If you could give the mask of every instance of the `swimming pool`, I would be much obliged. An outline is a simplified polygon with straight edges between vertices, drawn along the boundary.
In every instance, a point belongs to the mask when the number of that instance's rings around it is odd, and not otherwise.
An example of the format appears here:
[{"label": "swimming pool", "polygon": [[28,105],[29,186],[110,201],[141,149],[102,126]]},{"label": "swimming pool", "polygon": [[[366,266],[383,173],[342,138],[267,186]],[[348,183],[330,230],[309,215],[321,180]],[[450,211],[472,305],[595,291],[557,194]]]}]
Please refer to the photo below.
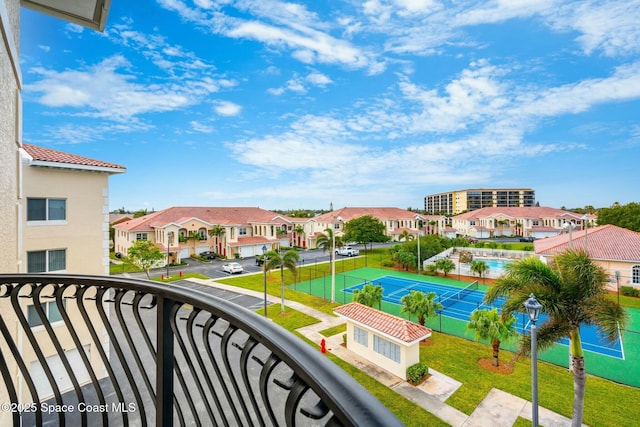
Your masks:
[{"label": "swimming pool", "polygon": [[500,271],[504,270],[504,267],[512,261],[510,260],[503,259],[485,258],[474,258],[474,260],[479,260],[483,261],[489,266],[490,270],[498,271],[499,269]]}]

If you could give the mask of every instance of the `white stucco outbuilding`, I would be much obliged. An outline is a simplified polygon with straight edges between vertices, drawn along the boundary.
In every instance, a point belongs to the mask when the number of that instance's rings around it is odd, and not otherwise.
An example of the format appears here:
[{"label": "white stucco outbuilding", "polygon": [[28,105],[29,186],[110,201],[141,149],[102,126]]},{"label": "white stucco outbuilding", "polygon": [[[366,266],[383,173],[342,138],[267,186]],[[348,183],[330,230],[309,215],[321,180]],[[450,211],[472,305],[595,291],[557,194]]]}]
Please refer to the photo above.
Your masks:
[{"label": "white stucco outbuilding", "polygon": [[348,346],[350,350],[403,379],[407,379],[406,372],[407,368],[419,362],[419,342],[431,336],[431,329],[404,319],[358,303],[353,302],[334,309],[334,313],[346,320],[347,328]]}]

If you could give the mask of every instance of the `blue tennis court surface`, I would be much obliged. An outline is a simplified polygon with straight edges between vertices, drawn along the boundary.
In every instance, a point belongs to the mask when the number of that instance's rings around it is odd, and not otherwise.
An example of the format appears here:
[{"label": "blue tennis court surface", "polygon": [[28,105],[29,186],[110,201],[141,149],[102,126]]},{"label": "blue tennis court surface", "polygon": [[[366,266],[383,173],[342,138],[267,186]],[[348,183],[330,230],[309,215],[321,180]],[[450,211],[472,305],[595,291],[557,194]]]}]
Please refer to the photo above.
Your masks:
[{"label": "blue tennis court surface", "polygon": [[[499,297],[492,306],[483,303],[485,292],[477,289],[477,285],[473,285],[463,288],[392,276],[384,276],[371,281],[362,283],[343,290],[351,294],[356,289],[360,289],[366,284],[380,285],[383,289],[383,301],[401,305],[400,299],[412,291],[420,291],[426,294],[433,292],[437,295],[436,300],[443,305],[442,315],[467,322],[472,312],[479,309],[489,309],[496,308],[501,309],[504,299]],[[620,337],[613,345],[600,336],[596,326],[582,326],[581,331],[582,346],[584,350],[624,359],[622,344]],[[529,319],[526,314],[516,315],[517,323],[515,328],[522,334],[529,330]],[[538,325],[542,324],[547,320],[547,315],[541,314]],[[559,344],[569,345],[568,339],[562,339]]]}]

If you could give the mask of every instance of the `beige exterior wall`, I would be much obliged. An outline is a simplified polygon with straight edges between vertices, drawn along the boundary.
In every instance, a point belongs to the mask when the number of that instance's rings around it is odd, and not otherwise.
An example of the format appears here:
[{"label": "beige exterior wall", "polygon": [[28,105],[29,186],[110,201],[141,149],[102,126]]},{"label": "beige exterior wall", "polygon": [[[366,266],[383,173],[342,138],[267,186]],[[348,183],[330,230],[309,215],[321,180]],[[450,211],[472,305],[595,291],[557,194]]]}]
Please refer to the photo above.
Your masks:
[{"label": "beige exterior wall", "polygon": [[[404,380],[407,378],[406,372],[407,368],[415,364],[419,363],[419,342],[407,345],[407,344],[383,335],[368,327],[360,324],[356,324],[347,318],[347,345],[348,349],[381,367]],[[374,334],[400,347],[400,363],[396,362],[374,351]],[[368,332],[367,346],[366,347],[356,342],[354,338],[354,325]]]},{"label": "beige exterior wall", "polygon": [[21,102],[19,92],[21,88],[21,77],[19,65],[19,0],[0,0],[0,59],[0,226],[0,272],[7,273],[18,272],[18,249],[19,235],[18,221],[19,209],[18,205],[19,189],[18,149],[21,142]]},{"label": "beige exterior wall", "polygon": [[[21,271],[27,273],[27,252],[32,251],[59,249],[66,249],[66,272],[76,274],[86,274],[109,275],[108,196],[108,174],[84,170],[76,170],[31,166],[26,163],[23,168],[24,180],[24,195],[22,213],[23,231],[22,257],[23,261]],[[41,198],[66,199],[66,221],[26,221],[27,211],[27,198]]]}]

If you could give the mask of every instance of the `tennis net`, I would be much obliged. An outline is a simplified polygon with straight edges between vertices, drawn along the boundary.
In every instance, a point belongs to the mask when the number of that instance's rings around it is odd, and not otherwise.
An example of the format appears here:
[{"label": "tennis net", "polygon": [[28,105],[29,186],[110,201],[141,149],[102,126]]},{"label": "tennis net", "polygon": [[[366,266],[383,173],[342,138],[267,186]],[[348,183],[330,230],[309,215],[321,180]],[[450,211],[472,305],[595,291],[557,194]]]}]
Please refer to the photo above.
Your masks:
[{"label": "tennis net", "polygon": [[441,300],[440,302],[444,308],[450,307],[459,301],[474,293],[474,291],[478,290],[478,282],[474,280],[474,282],[452,295],[448,297]]}]

